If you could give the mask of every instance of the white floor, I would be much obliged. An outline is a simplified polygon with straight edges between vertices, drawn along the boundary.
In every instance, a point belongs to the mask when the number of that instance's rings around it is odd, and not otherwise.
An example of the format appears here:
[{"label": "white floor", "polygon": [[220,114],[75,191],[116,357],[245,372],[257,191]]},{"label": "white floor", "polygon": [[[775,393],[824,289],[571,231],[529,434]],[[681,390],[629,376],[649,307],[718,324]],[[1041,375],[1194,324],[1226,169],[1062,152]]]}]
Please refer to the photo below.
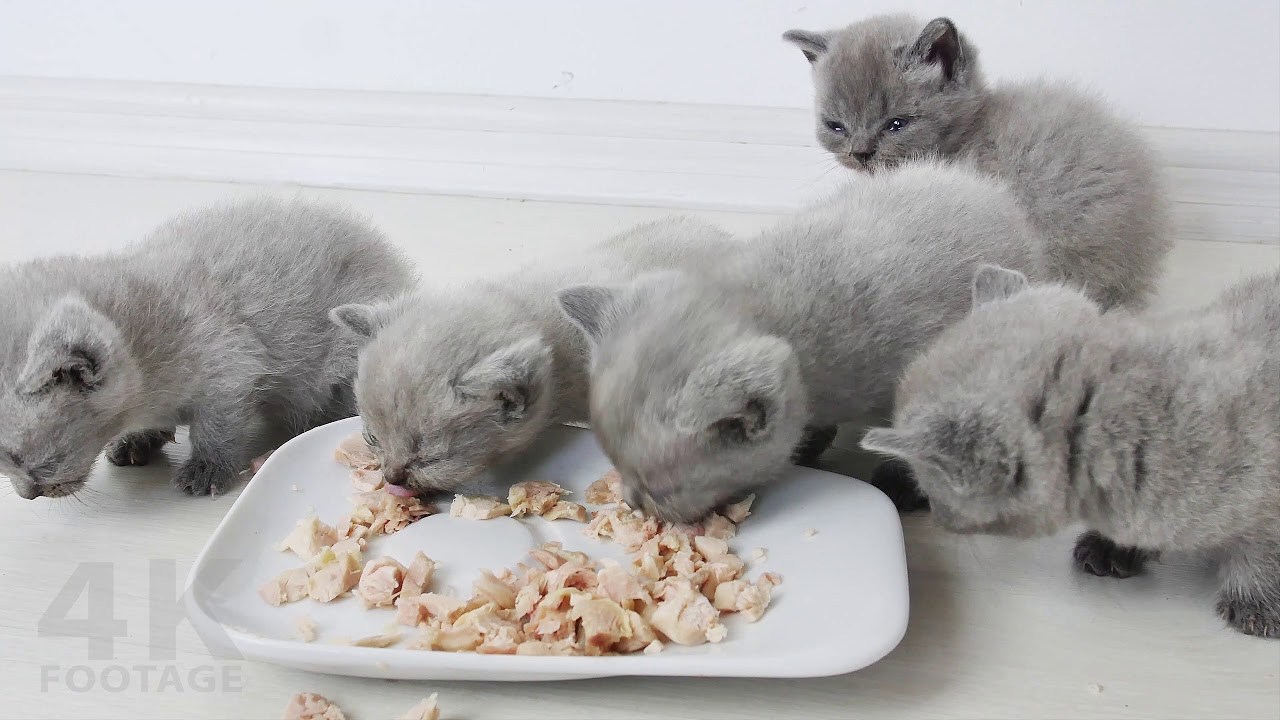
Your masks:
[{"label": "white floor", "polygon": [[[1082,577],[1069,571],[1069,535],[1033,542],[949,537],[919,518],[905,519],[912,588],[912,622],[903,644],[882,662],[853,675],[807,681],[623,679],[537,685],[440,683],[424,685],[317,676],[253,663],[214,663],[187,624],[178,625],[173,603],[192,558],[234,498],[199,500],[177,496],[163,480],[167,469],[104,470],[81,500],[27,502],[0,488],[0,579],[6,592],[0,616],[0,716],[16,718],[236,718],[254,720],[278,717],[289,693],[317,690],[340,702],[355,720],[392,716],[426,693],[440,691],[446,718],[881,718],[1280,718],[1280,643],[1242,637],[1224,629],[1211,611],[1211,581],[1203,567],[1173,560],[1144,577],[1119,582]],[[371,216],[421,263],[427,282],[446,282],[511,268],[547,249],[586,244],[629,224],[663,214],[658,209],[486,200],[350,191],[302,191],[346,202]],[[257,191],[242,185],[0,172],[0,261],[9,262],[51,253],[108,250],[136,238],[173,212],[223,197]],[[1280,245],[1179,241],[1159,301],[1168,306],[1200,304],[1243,273],[1280,266]],[[68,618],[88,618],[103,636],[117,635],[110,658],[89,651],[85,637],[60,637],[41,621],[57,597],[71,603]],[[117,691],[122,670],[109,675],[114,688],[83,690],[88,667],[99,673],[111,665],[152,667],[148,688],[140,688],[141,670],[130,670],[130,687]],[[108,590],[97,578],[83,597],[69,581],[82,562],[108,563],[115,584]],[[706,214],[733,231],[748,231],[770,221],[768,215]],[[113,617],[128,622],[123,633],[104,626]],[[177,562],[174,575],[165,575],[166,561]]]}]

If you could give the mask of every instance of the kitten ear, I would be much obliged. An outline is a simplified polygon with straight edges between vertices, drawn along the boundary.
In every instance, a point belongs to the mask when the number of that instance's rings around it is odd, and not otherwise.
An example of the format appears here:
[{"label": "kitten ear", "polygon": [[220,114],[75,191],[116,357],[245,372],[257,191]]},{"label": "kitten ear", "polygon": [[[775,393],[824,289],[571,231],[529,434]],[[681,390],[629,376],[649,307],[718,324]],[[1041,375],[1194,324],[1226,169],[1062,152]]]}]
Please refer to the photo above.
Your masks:
[{"label": "kitten ear", "polygon": [[557,292],[556,298],[562,312],[569,321],[582,332],[592,344],[596,345],[609,332],[620,313],[620,294],[617,289],[603,286],[582,285],[563,289]]},{"label": "kitten ear", "polygon": [[828,37],[822,33],[796,29],[792,29],[783,34],[782,38],[798,47],[810,63],[815,63],[819,57],[827,52],[829,43]]},{"label": "kitten ear", "polygon": [[124,343],[114,323],[78,297],[70,296],[58,301],[36,327],[29,340],[26,363],[19,375],[18,386],[22,392],[33,393],[56,387],[64,387],[89,392],[100,387],[107,378],[113,360],[124,351]]},{"label": "kitten ear", "polygon": [[403,299],[392,302],[380,302],[372,304],[347,304],[332,309],[329,314],[330,320],[336,325],[362,340],[371,340],[384,327],[400,316],[404,312],[405,303]]},{"label": "kitten ear", "polygon": [[745,443],[754,442],[768,436],[774,429],[775,422],[790,399],[786,396],[788,379],[798,375],[798,365],[792,348],[785,340],[771,336],[760,336],[744,340],[718,353],[690,376],[680,394],[676,425],[687,433],[707,432],[724,443]]},{"label": "kitten ear", "polygon": [[967,489],[959,485],[952,474],[946,470],[947,463],[931,444],[926,434],[913,430],[897,428],[873,428],[866,432],[860,442],[860,447],[867,451],[898,458],[908,463],[918,481],[925,474],[920,471],[927,466],[932,476],[945,478],[949,485],[958,493],[965,494]]},{"label": "kitten ear", "polygon": [[1029,284],[1028,279],[1023,273],[988,264],[982,264],[976,269],[972,283],[972,303],[974,308],[990,302],[1007,299],[1017,294],[1027,288]]},{"label": "kitten ear", "polygon": [[964,74],[967,69],[970,52],[952,21],[947,18],[936,18],[927,24],[909,52],[920,62],[937,65],[941,68],[944,78],[949,82]]},{"label": "kitten ear", "polygon": [[541,335],[535,334],[497,350],[478,362],[457,381],[456,388],[462,396],[495,402],[500,406],[502,422],[521,420],[537,400],[551,379],[553,357],[551,348]]}]

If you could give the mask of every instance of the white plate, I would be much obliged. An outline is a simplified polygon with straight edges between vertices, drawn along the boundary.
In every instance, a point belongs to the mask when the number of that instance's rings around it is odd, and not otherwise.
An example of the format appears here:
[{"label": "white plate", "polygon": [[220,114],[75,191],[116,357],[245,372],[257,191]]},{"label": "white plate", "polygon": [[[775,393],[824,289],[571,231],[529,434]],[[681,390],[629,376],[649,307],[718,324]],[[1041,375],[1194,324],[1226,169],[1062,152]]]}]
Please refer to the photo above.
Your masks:
[{"label": "white plate", "polygon": [[[796,468],[788,479],[762,491],[731,548],[747,561],[749,578],[771,569],[784,577],[765,616],[755,624],[733,615],[724,619],[730,635],[722,643],[688,647],[671,644],[660,654],[599,657],[530,657],[353,647],[324,642],[336,636],[353,638],[382,633],[393,620],[392,610],[366,611],[354,597],[323,605],[308,599],[276,608],[266,604],[256,595],[258,586],[301,561],[273,548],[311,508],[332,524],[349,510],[349,471],[331,459],[337,442],[361,428],[358,417],[315,429],[283,445],[253,478],[201,552],[190,575],[185,600],[190,619],[211,649],[229,641],[241,657],[319,672],[394,679],[529,681],[630,675],[685,676],[812,677],[852,672],[879,660],[897,645],[906,630],[908,615],[907,577],[901,526],[895,509],[882,493],[859,481],[824,471]],[[443,513],[420,520],[397,534],[373,539],[364,557],[390,555],[406,563],[418,548],[441,564],[435,582],[468,597],[477,572],[529,562],[528,551],[552,539],[596,557],[624,558],[616,544],[584,538],[580,522],[533,519],[460,520]],[[492,489],[503,491],[512,483],[528,479],[551,479],[580,494],[611,466],[589,431],[562,426],[549,433],[527,456],[492,473]],[[320,626],[316,643],[294,640],[294,618],[308,614]],[[768,551],[764,563],[750,559],[757,546]]]}]

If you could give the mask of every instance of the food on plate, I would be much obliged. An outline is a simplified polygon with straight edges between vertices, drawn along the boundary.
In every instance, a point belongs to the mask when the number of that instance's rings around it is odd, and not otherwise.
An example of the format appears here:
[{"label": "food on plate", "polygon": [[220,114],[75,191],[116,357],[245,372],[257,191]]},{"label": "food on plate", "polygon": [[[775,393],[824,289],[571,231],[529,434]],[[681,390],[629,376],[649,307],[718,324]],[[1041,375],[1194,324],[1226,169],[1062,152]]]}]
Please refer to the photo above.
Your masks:
[{"label": "food on plate", "polygon": [[308,616],[304,615],[295,618],[295,627],[298,638],[304,642],[311,642],[315,640],[316,636],[317,626],[314,620]]},{"label": "food on plate", "polygon": [[561,500],[556,502],[554,506],[549,510],[541,515],[543,518],[550,521],[565,519],[572,520],[579,522],[587,522],[588,516],[587,508],[575,502]]},{"label": "food on plate", "polygon": [[276,606],[286,603],[296,602],[307,596],[309,574],[305,568],[294,568],[283,572],[259,588],[259,595],[269,604]]},{"label": "food on plate", "polygon": [[750,514],[750,508],[755,499],[755,494],[750,494],[741,501],[727,505],[723,514],[727,519],[737,524],[742,523]]},{"label": "food on plate", "polygon": [[622,502],[621,489],[621,477],[616,469],[611,469],[600,478],[587,487],[584,495],[586,502],[592,504],[609,504]]},{"label": "food on plate", "polygon": [[327,548],[309,563],[308,594],[310,598],[319,602],[329,602],[353,589],[359,582],[362,570],[359,558],[355,554],[349,553],[334,554],[331,549]]},{"label": "food on plate", "polygon": [[338,532],[314,516],[308,516],[298,522],[293,530],[277,545],[277,549],[283,551],[291,551],[304,560],[308,560],[318,554],[323,547],[331,546],[340,539]]},{"label": "food on plate", "polygon": [[283,720],[346,720],[345,716],[339,708],[324,697],[315,693],[300,693],[293,696],[289,701],[284,711]]},{"label": "food on plate", "polygon": [[458,518],[473,520],[485,520],[509,516],[511,512],[511,507],[495,496],[475,496],[457,495],[450,507],[450,516]]},{"label": "food on plate", "polygon": [[358,592],[367,607],[391,607],[395,599],[400,593],[406,574],[406,568],[392,557],[381,557],[370,561],[363,568],[357,587]]},{"label": "food on plate", "polygon": [[544,515],[552,509],[560,500],[562,495],[567,491],[557,483],[534,480],[517,483],[509,488],[508,503],[511,508],[511,517],[518,517],[525,515]]}]

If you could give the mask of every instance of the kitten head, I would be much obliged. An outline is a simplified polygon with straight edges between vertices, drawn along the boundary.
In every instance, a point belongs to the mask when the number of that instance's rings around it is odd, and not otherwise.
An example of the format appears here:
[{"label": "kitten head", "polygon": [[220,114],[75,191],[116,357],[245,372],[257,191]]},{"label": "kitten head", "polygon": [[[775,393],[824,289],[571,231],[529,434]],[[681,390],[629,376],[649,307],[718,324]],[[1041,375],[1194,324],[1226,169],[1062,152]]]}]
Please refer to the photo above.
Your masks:
[{"label": "kitten head", "polygon": [[55,302],[30,324],[27,332],[15,333],[4,353],[4,365],[0,370],[0,473],[8,476],[18,495],[27,499],[66,496],[83,488],[102,448],[123,431],[141,390],[141,374],[115,324],[78,297],[66,296]]},{"label": "kitten head", "polygon": [[1074,520],[1078,485],[1070,476],[1080,468],[1078,437],[1072,438],[1080,417],[1088,411],[1093,393],[1082,354],[1088,351],[1084,336],[1100,317],[1099,308],[1080,291],[1062,286],[1028,286],[1025,275],[985,265],[974,275],[974,312],[948,330],[908,368],[899,386],[894,427],[870,430],[861,441],[865,449],[898,457],[909,463],[922,491],[929,497],[935,520],[953,532],[1030,536],[1050,533]]},{"label": "kitten head", "polygon": [[788,342],[753,329],[716,293],[703,290],[699,283],[675,272],[645,277],[626,287],[581,286],[562,290],[557,297],[566,316],[583,331],[591,347],[591,424],[602,446],[621,475],[627,503],[669,522],[693,522],[750,488],[778,476],[788,465],[790,454],[801,436],[806,414],[805,395],[797,360]]},{"label": "kitten head", "polygon": [[454,491],[500,460],[527,447],[552,422],[554,389],[552,348],[535,328],[515,325],[499,328],[485,318],[485,307],[466,308],[448,303],[404,300],[391,304],[342,306],[331,311],[332,320],[364,340],[355,390],[368,441],[382,460],[385,481],[425,495]]},{"label": "kitten head", "polygon": [[875,170],[894,166],[907,159],[950,152],[949,146],[971,121],[983,92],[976,51],[947,18],[938,18],[923,25],[907,15],[890,15],[870,18],[841,30],[823,33],[799,30],[788,31],[783,38],[799,47],[812,66],[816,92],[817,140],[844,166],[857,170]]}]

